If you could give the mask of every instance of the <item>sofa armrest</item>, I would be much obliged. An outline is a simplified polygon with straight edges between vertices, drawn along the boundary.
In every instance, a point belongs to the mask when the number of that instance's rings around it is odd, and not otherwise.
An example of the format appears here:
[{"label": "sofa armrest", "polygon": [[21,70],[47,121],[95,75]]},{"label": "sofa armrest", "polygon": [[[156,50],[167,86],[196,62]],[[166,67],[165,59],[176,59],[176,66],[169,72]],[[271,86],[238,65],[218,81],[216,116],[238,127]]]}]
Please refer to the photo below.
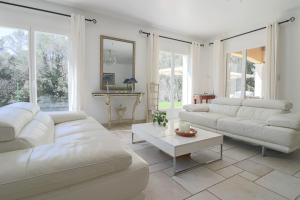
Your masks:
[{"label": "sofa armrest", "polygon": [[267,124],[270,126],[282,127],[289,128],[293,129],[300,130],[300,114],[289,113],[287,114],[281,114],[272,116],[267,120]]},{"label": "sofa armrest", "polygon": [[47,114],[51,117],[55,124],[63,123],[65,122],[79,120],[86,119],[87,117],[87,116],[84,112],[66,111],[58,111],[56,112],[47,112]]},{"label": "sofa armrest", "polygon": [[188,104],[190,105],[185,105],[184,104],[183,109],[189,112],[207,112],[209,111],[209,107],[208,104]]},{"label": "sofa armrest", "polygon": [[132,161],[131,155],[121,147],[116,144],[109,136],[102,138],[96,138],[80,142],[72,143],[63,145],[57,144],[42,145],[29,149],[4,153],[0,154],[1,170],[0,174],[1,176],[0,199],[23,199],[27,197],[56,190],[91,180],[126,169],[131,165]]}]

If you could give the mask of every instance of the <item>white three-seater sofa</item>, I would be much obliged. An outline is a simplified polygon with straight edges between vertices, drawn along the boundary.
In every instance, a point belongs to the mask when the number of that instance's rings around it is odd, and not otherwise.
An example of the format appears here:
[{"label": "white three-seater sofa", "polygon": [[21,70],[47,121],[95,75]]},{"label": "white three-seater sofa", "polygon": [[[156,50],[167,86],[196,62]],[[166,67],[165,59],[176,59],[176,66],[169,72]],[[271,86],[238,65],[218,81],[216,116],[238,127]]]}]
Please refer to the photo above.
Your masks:
[{"label": "white three-seater sofa", "polygon": [[28,103],[17,103],[0,108],[0,200],[7,200],[23,199],[30,200],[123,200],[137,200],[144,199],[143,191],[148,182],[148,165],[134,153],[124,149],[117,139],[95,120],[82,113],[67,112],[63,112],[48,114],[40,111],[38,106]]},{"label": "white three-seater sofa", "polygon": [[298,114],[291,113],[292,103],[286,101],[274,100],[270,100],[248,99],[244,100],[240,99],[220,98],[212,101],[212,104],[204,104],[188,105],[184,106],[185,111],[180,112],[179,116],[181,120],[190,122],[193,126],[217,132],[227,136],[262,146],[263,154],[265,150],[265,147],[286,153],[292,152],[300,147],[300,115]]}]

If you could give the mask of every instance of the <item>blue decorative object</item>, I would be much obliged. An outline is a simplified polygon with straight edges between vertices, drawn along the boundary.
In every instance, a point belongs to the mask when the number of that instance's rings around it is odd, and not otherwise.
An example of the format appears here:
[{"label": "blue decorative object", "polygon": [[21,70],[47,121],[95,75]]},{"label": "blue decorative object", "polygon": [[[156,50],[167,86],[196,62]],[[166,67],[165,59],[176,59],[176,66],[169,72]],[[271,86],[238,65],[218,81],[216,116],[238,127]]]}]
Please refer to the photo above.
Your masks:
[{"label": "blue decorative object", "polygon": [[132,79],[131,77],[128,81],[128,84],[132,84],[132,92],[134,92],[134,84],[137,83],[138,83],[137,80],[133,77]]},{"label": "blue decorative object", "polygon": [[109,83],[113,81],[113,77],[107,74],[108,75],[104,75],[103,78],[103,82],[107,83],[106,84],[107,92],[109,92]]},{"label": "blue decorative object", "polygon": [[138,83],[136,79],[134,78],[130,78],[129,81],[130,84],[133,84]]}]

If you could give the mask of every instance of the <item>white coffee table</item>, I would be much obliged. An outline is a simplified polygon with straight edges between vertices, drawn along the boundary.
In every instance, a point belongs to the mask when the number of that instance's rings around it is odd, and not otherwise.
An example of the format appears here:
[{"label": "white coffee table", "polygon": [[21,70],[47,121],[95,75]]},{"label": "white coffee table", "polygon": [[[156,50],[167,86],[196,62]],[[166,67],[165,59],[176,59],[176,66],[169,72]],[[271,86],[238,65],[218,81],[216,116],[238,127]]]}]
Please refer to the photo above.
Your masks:
[{"label": "white coffee table", "polygon": [[[176,170],[176,158],[180,156],[200,151],[201,150],[220,145],[220,158],[215,160],[209,161],[209,163],[217,161],[222,159],[223,147],[223,136],[219,134],[213,132],[200,129],[194,127],[197,131],[196,137],[191,137],[189,138],[176,135],[175,130],[179,125],[179,121],[169,121],[168,127],[164,128],[153,124],[154,123],[148,123],[136,124],[132,125],[132,143],[134,144],[146,141],[150,143],[167,154],[173,158],[173,171],[174,175],[191,169],[204,163],[197,163],[199,164],[194,166],[186,169]],[[134,141],[134,135],[143,140],[138,141]]]}]

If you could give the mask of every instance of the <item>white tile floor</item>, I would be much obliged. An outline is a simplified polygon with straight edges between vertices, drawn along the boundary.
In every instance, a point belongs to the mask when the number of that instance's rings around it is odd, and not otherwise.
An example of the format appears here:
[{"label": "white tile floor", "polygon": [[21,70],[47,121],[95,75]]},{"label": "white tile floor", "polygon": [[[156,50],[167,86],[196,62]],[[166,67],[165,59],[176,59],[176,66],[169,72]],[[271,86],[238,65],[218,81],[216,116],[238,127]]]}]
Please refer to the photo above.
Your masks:
[{"label": "white tile floor", "polygon": [[[148,143],[135,144],[131,144],[131,129],[129,125],[115,127],[110,131],[120,139],[125,146],[131,148],[145,160],[150,164],[150,178],[148,186],[145,192],[147,200],[209,200],[253,200],[258,199],[262,200],[285,199],[300,199],[300,150],[290,154],[285,154],[269,150],[266,157],[261,157],[259,147],[250,145],[245,143],[227,138],[224,141],[224,155],[223,160],[196,168],[192,170],[176,176],[172,176],[172,162],[170,157]],[[192,155],[192,159],[203,162],[219,157],[219,148],[215,147]]]}]

